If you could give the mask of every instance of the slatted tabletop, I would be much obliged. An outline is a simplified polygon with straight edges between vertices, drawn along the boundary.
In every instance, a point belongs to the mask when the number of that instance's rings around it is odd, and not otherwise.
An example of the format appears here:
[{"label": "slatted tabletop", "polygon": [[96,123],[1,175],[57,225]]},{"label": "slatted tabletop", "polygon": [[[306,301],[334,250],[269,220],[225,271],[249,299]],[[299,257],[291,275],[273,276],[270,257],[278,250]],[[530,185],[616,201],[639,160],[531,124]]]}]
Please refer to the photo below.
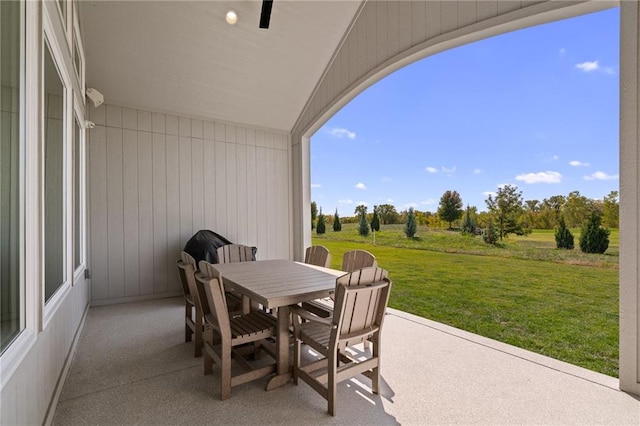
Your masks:
[{"label": "slatted tabletop", "polygon": [[225,287],[236,290],[246,295],[251,299],[270,309],[324,297],[332,293],[335,287],[336,278],[345,274],[345,272],[287,260],[267,260],[259,261],[228,263],[214,265],[222,276]]}]

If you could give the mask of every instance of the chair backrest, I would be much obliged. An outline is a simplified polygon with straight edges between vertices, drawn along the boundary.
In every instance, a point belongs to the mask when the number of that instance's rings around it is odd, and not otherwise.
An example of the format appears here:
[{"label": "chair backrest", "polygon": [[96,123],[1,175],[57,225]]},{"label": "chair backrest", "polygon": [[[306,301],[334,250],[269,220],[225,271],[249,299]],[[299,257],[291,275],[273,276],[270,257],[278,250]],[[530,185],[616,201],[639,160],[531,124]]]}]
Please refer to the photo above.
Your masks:
[{"label": "chair backrest", "polygon": [[231,339],[231,330],[229,316],[224,294],[224,288],[222,283],[217,277],[206,277],[202,274],[198,274],[197,279],[199,287],[203,288],[205,297],[207,302],[208,310],[204,315],[205,319],[220,335],[223,340]]},{"label": "chair backrest", "polygon": [[355,270],[336,279],[336,291],[338,285],[343,285],[347,287],[366,285],[381,281],[386,278],[388,278],[388,271],[376,266],[372,266]]},{"label": "chair backrest", "polygon": [[381,332],[390,291],[391,282],[388,278],[369,284],[354,286],[346,286],[338,283],[336,290],[333,320],[333,327],[331,332],[329,345],[332,350],[342,349],[365,341],[372,335],[376,335]]},{"label": "chair backrest", "polygon": [[183,290],[185,294],[190,294],[197,310],[202,311],[201,297],[197,289],[195,275],[197,271],[195,261],[193,257],[184,251],[181,253],[181,257],[177,262],[178,269],[182,284]]},{"label": "chair backrest", "polygon": [[[218,279],[221,284],[222,282],[222,278],[219,272],[216,268],[214,264],[204,260],[199,261],[200,273],[196,274],[196,285],[198,293],[201,299],[202,309],[205,315],[212,312],[212,308],[209,304],[208,298],[206,294],[206,290],[204,286],[201,281],[209,279],[214,278]],[[226,299],[223,299],[225,306],[226,308]],[[198,279],[199,276],[202,280]]]},{"label": "chair backrest", "polygon": [[304,263],[329,268],[331,260],[331,255],[329,251],[326,247],[319,245],[315,245],[307,248],[305,252],[305,256]]},{"label": "chair backrest", "polygon": [[377,266],[377,262],[374,255],[367,251],[363,250],[352,250],[347,252],[343,254],[342,270],[346,272],[351,272],[363,268],[368,267],[372,267]]},{"label": "chair backrest", "polygon": [[237,262],[252,261],[254,260],[252,247],[247,246],[239,244],[229,244],[218,248],[217,250],[218,262],[221,263],[228,263]]}]

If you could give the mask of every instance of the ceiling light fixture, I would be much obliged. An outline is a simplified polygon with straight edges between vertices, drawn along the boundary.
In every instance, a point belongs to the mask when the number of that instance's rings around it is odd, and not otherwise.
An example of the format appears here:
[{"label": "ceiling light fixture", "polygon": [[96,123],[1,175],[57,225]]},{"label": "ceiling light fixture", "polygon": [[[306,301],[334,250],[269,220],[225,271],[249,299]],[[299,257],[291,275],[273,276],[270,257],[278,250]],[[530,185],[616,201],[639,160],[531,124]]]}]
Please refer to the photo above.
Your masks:
[{"label": "ceiling light fixture", "polygon": [[225,18],[227,23],[230,25],[235,25],[237,22],[238,17],[236,12],[233,10],[229,10],[226,14]]}]

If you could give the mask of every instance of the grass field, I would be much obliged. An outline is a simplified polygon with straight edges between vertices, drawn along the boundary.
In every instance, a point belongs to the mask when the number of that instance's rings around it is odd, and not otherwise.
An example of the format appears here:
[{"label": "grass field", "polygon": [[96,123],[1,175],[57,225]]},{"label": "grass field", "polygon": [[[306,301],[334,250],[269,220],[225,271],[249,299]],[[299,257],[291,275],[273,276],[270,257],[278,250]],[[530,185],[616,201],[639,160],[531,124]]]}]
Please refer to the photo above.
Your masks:
[{"label": "grass field", "polygon": [[343,252],[359,247],[372,252],[382,267],[389,270],[393,283],[389,306],[606,374],[618,377],[618,263],[617,232],[612,232],[610,249],[603,255],[588,255],[576,250],[568,251],[555,249],[553,232],[541,231],[526,237],[508,239],[499,247],[488,246],[478,237],[463,236],[455,232],[421,228],[417,238],[411,240],[403,236],[401,226],[386,226],[377,234],[375,246],[372,235],[366,238],[358,236],[354,224],[346,224],[340,233],[329,231],[320,237],[314,234],[313,243],[325,245],[332,252],[332,266],[339,269]]}]

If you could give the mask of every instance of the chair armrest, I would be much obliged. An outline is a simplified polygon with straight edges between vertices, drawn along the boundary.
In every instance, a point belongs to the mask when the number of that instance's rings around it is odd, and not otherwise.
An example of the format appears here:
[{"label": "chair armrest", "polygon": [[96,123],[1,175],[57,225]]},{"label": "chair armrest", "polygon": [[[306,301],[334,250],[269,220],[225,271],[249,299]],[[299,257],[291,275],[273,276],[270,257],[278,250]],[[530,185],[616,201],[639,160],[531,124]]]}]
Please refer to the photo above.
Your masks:
[{"label": "chair armrest", "polygon": [[297,305],[291,305],[290,308],[291,313],[296,315],[308,321],[311,321],[327,325],[328,326],[332,326],[332,317],[327,318],[323,318],[316,315],[308,311]]}]

